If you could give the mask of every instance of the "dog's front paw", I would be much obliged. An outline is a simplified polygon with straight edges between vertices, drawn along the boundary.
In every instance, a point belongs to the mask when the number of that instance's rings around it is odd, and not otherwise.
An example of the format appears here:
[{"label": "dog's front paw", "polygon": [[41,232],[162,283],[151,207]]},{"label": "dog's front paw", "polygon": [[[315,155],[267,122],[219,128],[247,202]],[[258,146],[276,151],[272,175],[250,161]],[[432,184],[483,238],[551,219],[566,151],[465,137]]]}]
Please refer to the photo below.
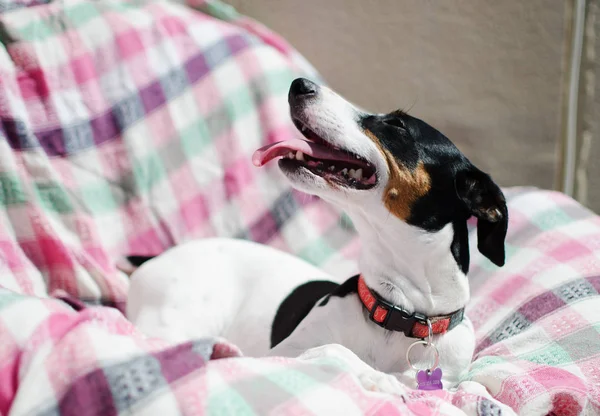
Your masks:
[{"label": "dog's front paw", "polygon": [[408,391],[408,389],[396,376],[378,371],[373,370],[371,371],[365,372],[358,375],[359,383],[368,391],[395,395],[403,397]]}]

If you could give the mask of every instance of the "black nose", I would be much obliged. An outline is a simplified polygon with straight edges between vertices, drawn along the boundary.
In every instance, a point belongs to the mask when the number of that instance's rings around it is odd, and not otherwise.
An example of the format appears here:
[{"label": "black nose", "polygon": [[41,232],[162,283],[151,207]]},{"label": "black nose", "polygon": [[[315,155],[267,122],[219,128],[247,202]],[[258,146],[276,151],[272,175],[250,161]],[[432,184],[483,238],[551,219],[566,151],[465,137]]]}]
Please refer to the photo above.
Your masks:
[{"label": "black nose", "polygon": [[306,79],[302,78],[297,78],[291,84],[288,97],[290,102],[297,99],[302,98],[307,98],[316,94],[318,87],[315,83]]}]

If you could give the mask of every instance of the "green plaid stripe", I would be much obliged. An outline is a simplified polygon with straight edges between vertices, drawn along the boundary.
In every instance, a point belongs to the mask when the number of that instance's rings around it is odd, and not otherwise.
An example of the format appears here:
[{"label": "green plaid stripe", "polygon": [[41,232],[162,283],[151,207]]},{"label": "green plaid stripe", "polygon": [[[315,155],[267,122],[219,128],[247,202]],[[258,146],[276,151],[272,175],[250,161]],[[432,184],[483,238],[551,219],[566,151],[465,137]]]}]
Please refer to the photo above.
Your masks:
[{"label": "green plaid stripe", "polygon": [[324,263],[331,255],[335,253],[334,249],[328,242],[325,237],[319,237],[314,240],[310,241],[297,255],[302,259],[310,263],[318,266]]},{"label": "green plaid stripe", "polygon": [[555,342],[552,342],[540,348],[518,356],[521,359],[535,363],[554,366],[562,365],[571,363],[572,360],[568,352]]},{"label": "green plaid stripe", "polygon": [[218,416],[222,415],[224,416],[233,415],[254,415],[256,414],[251,406],[235,388],[228,388],[224,390],[225,391],[212,393],[208,399],[207,404],[207,414]]},{"label": "green plaid stripe", "polygon": [[543,230],[547,230],[563,226],[572,222],[573,220],[567,213],[562,210],[550,209],[539,213],[531,218],[531,221],[541,229]]},{"label": "green plaid stripe", "polygon": [[27,298],[23,296],[15,293],[11,291],[0,289],[0,311],[13,304],[20,301],[22,301]]},{"label": "green plaid stripe", "polygon": [[67,214],[73,211],[73,206],[71,198],[65,188],[60,185],[53,183],[38,183],[34,185],[34,190],[39,201],[44,208],[49,211],[62,214]]},{"label": "green plaid stripe", "polygon": [[153,187],[154,187],[160,182],[166,179],[166,171],[163,163],[164,159],[160,153],[154,152],[135,160],[133,166],[133,172],[139,192],[143,194],[149,194]]},{"label": "green plaid stripe", "polygon": [[95,181],[92,183],[81,187],[81,196],[86,208],[91,214],[100,215],[109,214],[116,211],[118,209],[119,205],[115,197],[114,191],[105,182],[99,181]]},{"label": "green plaid stripe", "polygon": [[125,2],[117,1],[78,2],[63,8],[63,12],[58,20],[55,15],[50,15],[42,17],[38,15],[38,18],[25,20],[23,25],[17,28],[15,35],[20,41],[35,42],[44,41],[55,37],[57,33],[64,32],[67,26],[75,29],[83,27],[95,19],[102,18],[104,13],[108,11],[115,12],[122,12],[130,10],[134,10],[140,6],[148,3],[148,0],[129,0]]},{"label": "green plaid stripe", "polygon": [[25,203],[27,200],[23,185],[20,179],[15,175],[4,173],[6,174],[0,174],[0,203],[4,206],[16,205]]},{"label": "green plaid stripe", "polygon": [[320,359],[311,364],[297,364],[267,369],[263,367],[262,372],[233,382],[224,390],[211,394],[208,407],[210,414],[263,414],[291,400],[301,400],[304,393],[329,385],[335,379],[345,373],[337,359]]},{"label": "green plaid stripe", "polygon": [[194,157],[201,154],[204,150],[207,147],[211,144],[212,140],[211,134],[207,125],[203,119],[197,119],[196,121],[180,132],[180,143],[185,154],[189,155],[189,157]]}]

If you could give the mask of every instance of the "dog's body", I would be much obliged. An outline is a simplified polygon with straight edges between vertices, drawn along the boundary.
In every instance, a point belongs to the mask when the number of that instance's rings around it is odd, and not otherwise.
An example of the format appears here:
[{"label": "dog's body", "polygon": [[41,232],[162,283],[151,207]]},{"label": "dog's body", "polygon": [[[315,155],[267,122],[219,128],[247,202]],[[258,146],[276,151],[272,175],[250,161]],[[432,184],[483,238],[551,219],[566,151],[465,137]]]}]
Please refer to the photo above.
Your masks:
[{"label": "dog's body", "polygon": [[[225,338],[240,348],[245,355],[258,357],[266,355],[271,347],[272,327],[275,316],[284,299],[299,286],[309,281],[329,281],[329,289],[335,286],[333,277],[294,256],[266,246],[243,240],[213,238],[193,241],[174,247],[140,266],[132,275],[127,306],[127,317],[145,334],[176,342],[207,336],[217,336]],[[290,313],[282,310],[284,316]]]},{"label": "dog's body", "polygon": [[[215,257],[210,241],[203,253],[198,246],[187,249],[174,249],[149,262],[133,274],[128,313],[135,324],[150,334],[180,340],[181,336],[220,335],[231,339],[252,355],[264,355],[266,345],[275,347],[267,354],[306,358],[331,354],[345,358],[364,385],[377,390],[395,391],[398,381],[390,372],[414,387],[414,370],[410,368],[405,355],[408,347],[419,339],[409,332],[415,322],[435,322],[440,316],[462,311],[469,299],[468,271],[469,255],[466,221],[471,216],[478,217],[478,249],[498,266],[503,264],[508,214],[502,193],[490,177],[473,166],[447,138],[427,124],[401,112],[374,116],[356,108],[328,89],[300,79],[291,84],[289,100],[293,120],[308,141],[294,140],[264,147],[256,152],[254,162],[258,167],[280,156],[279,166],[295,188],[318,196],[345,211],[353,221],[363,244],[358,266],[368,291],[389,305],[388,314],[410,325],[402,330],[388,326],[386,320],[377,324],[359,297],[359,277],[354,277],[341,284],[312,281],[332,279],[298,260],[264,247],[253,246],[247,256],[240,242],[220,241],[221,247],[238,244],[224,255]],[[474,347],[474,334],[469,319],[459,319],[448,332],[436,327],[430,340],[438,349],[446,387],[454,385],[471,360]],[[430,368],[432,348],[418,347],[411,354],[411,361],[421,368]],[[158,311],[187,311],[173,315]],[[202,278],[207,263],[210,277]]]}]

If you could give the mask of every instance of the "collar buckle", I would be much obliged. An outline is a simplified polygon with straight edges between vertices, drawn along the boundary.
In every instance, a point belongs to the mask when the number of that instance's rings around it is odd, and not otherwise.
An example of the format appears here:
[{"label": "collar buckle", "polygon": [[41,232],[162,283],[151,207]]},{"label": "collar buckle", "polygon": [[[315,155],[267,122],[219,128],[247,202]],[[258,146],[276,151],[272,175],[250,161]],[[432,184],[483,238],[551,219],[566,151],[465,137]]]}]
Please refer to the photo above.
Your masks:
[{"label": "collar buckle", "polygon": [[[373,306],[369,314],[369,319],[381,327],[385,329],[404,333],[408,337],[412,337],[412,331],[415,323],[420,323],[426,325],[428,320],[426,316],[420,313],[411,313],[404,309],[391,304],[377,297]],[[379,323],[373,316],[380,307],[386,309],[387,313],[385,319]]]},{"label": "collar buckle", "polygon": [[358,295],[362,304],[369,312],[369,319],[379,326],[385,329],[404,333],[404,335],[410,338],[418,338],[423,339],[427,338],[429,343],[432,335],[444,333],[454,328],[463,321],[464,313],[464,307],[447,315],[430,317],[417,312],[412,313],[402,308],[389,303],[370,290],[366,284],[362,276],[358,274]]}]

